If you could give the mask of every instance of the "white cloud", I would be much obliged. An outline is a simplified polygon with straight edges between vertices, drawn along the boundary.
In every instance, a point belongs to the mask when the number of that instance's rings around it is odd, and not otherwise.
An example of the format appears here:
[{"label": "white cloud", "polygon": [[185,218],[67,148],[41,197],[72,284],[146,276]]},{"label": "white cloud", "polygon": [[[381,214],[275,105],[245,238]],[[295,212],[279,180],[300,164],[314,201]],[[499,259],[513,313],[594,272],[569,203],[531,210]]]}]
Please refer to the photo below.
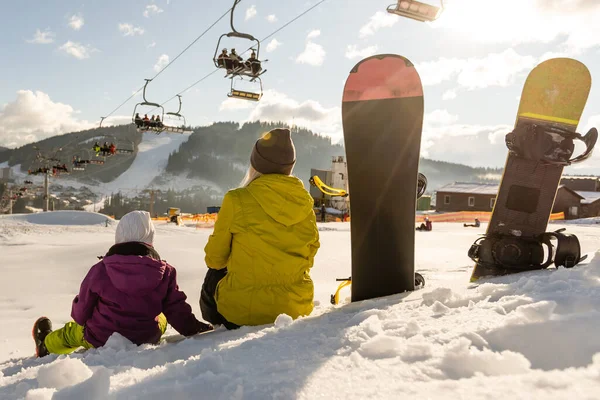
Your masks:
[{"label": "white cloud", "polygon": [[308,64],[314,66],[319,66],[323,64],[326,53],[324,49],[321,45],[312,42],[308,42],[303,52],[296,57],[296,63]]},{"label": "white cloud", "polygon": [[81,14],[77,14],[70,17],[68,25],[73,29],[77,31],[81,29],[83,27],[84,23],[84,19],[82,15]]},{"label": "white cloud", "polygon": [[163,12],[164,10],[153,4],[146,6],[146,7],[143,13],[143,16],[147,18],[148,18],[151,16],[157,15]]},{"label": "white cloud", "polygon": [[51,101],[49,95],[39,91],[19,90],[15,100],[3,106],[0,110],[0,146],[13,147],[20,146],[60,134],[93,128],[96,124],[76,119],[74,109],[69,105]]},{"label": "white cloud", "polygon": [[311,39],[317,38],[321,34],[320,30],[313,30],[308,34],[306,39],[307,41],[304,51],[296,57],[295,61],[298,63],[306,64],[314,66],[319,66],[323,64],[326,54],[325,50],[322,46],[311,41]]},{"label": "white cloud", "polygon": [[562,47],[571,51],[579,51],[600,45],[600,26],[597,22],[600,15],[600,2],[592,0],[464,0],[452,2],[446,5],[443,16],[430,25],[435,28],[447,28],[465,37],[478,42],[514,45],[522,43],[550,43],[558,39],[562,42]]},{"label": "white cloud", "polygon": [[502,53],[490,54],[486,57],[482,59],[470,59],[463,67],[458,76],[458,83],[463,86],[469,89],[484,88],[490,86],[496,86],[505,87],[513,83],[518,73],[525,72],[529,72],[536,64],[536,59],[531,56],[521,56],[512,49],[508,49]]},{"label": "white cloud", "polygon": [[78,59],[85,59],[90,58],[92,52],[98,51],[97,50],[88,45],[86,46],[82,44],[77,42],[67,41],[66,43],[59,47],[59,49],[67,54],[72,56]]},{"label": "white cloud", "polygon": [[150,43],[147,47],[148,48],[152,48],[156,46],[156,42],[154,42]]},{"label": "white cloud", "polygon": [[330,136],[334,142],[343,138],[340,107],[336,106],[328,109],[315,100],[307,100],[300,102],[289,97],[285,94],[272,90],[267,90],[259,103],[252,111],[249,116],[248,120],[253,121],[257,120],[274,122],[281,121],[302,126],[324,135]]},{"label": "white cloud", "polygon": [[169,62],[169,56],[165,54],[162,54],[158,59],[156,64],[155,64],[153,68],[157,72],[161,71]]},{"label": "white cloud", "polygon": [[361,58],[365,58],[376,54],[378,47],[377,45],[369,46],[359,50],[357,45],[348,45],[345,55],[347,59]]},{"label": "white cloud", "polygon": [[245,20],[248,20],[255,17],[257,14],[256,6],[254,5],[253,5],[246,9],[245,18]]},{"label": "white cloud", "polygon": [[513,83],[518,74],[528,72],[536,65],[537,61],[533,56],[522,56],[510,48],[501,53],[493,53],[481,58],[457,59],[440,58],[439,60],[420,63],[415,66],[424,85],[434,85],[454,79],[461,86],[470,90],[484,88],[491,86],[498,86],[505,87]]},{"label": "white cloud", "polygon": [[307,36],[307,40],[311,40],[316,38],[320,36],[321,32],[320,30],[312,30]]},{"label": "white cloud", "polygon": [[127,124],[132,122],[132,118],[131,115],[116,115],[106,118],[102,123],[102,127],[115,126]]},{"label": "white cloud", "polygon": [[[432,159],[461,163],[474,166],[490,166],[501,167],[504,163],[507,153],[503,138],[513,127],[508,125],[476,125],[460,123],[458,116],[450,113],[446,110],[439,109],[424,115],[421,155]],[[447,150],[451,148],[451,153]]]},{"label": "white cloud", "polygon": [[448,90],[444,92],[442,96],[442,100],[452,100],[456,98],[457,97],[457,93],[456,90]]},{"label": "white cloud", "polygon": [[55,34],[49,30],[48,29],[43,32],[42,32],[38,29],[37,29],[34,35],[33,39],[25,40],[29,43],[42,44],[49,44],[54,42],[54,40]]},{"label": "white cloud", "polygon": [[272,14],[270,16],[269,14],[266,18],[268,22],[273,23],[277,21],[279,19],[275,16],[277,15]]},{"label": "white cloud", "polygon": [[359,37],[363,38],[367,36],[372,35],[381,28],[390,27],[397,23],[400,18],[396,15],[381,11],[378,11],[371,17],[368,23],[361,27],[359,33]]},{"label": "white cloud", "polygon": [[219,111],[233,111],[250,109],[257,106],[259,104],[257,103],[239,99],[232,98],[228,98],[222,102],[220,106]]},{"label": "white cloud", "polygon": [[123,36],[128,36],[143,35],[144,33],[144,29],[140,27],[135,27],[131,24],[127,23],[120,23],[118,26],[119,31],[123,33]]},{"label": "white cloud", "polygon": [[274,38],[267,44],[266,49],[267,52],[271,52],[275,50],[280,46],[283,44]]}]

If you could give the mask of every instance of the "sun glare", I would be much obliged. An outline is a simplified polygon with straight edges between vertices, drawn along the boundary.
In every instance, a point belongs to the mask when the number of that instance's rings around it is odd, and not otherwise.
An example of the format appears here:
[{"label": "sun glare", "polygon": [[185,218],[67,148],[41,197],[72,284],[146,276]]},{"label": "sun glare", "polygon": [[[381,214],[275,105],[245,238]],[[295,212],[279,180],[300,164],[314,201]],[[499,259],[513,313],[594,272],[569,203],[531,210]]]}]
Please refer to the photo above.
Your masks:
[{"label": "sun glare", "polygon": [[528,38],[544,36],[539,29],[547,30],[537,22],[540,10],[536,9],[535,2],[528,0],[505,0],[501,1],[485,0],[455,0],[450,2],[445,2],[445,8],[439,19],[430,24],[435,28],[446,28],[463,35],[474,41],[498,43],[499,42],[509,42],[517,39],[521,41]]}]

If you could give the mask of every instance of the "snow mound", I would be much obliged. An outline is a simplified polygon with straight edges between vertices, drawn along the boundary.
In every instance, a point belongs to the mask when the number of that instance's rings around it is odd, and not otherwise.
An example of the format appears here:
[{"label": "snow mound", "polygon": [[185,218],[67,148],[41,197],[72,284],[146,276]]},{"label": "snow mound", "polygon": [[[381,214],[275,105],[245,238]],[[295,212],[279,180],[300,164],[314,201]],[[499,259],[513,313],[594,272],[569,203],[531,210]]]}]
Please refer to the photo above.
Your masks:
[{"label": "snow mound", "polygon": [[117,223],[115,220],[103,214],[83,211],[53,211],[51,212],[29,214],[19,214],[3,216],[2,219],[10,221],[23,222],[40,225],[82,225],[86,226],[93,225],[106,225],[107,221],[110,226]]}]

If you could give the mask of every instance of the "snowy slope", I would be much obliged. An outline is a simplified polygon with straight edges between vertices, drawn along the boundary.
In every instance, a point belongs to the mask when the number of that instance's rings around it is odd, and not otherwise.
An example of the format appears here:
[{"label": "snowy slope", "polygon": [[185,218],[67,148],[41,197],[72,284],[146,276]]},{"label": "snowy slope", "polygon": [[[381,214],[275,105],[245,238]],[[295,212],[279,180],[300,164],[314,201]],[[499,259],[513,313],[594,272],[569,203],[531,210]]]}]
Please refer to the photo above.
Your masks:
[{"label": "snowy slope", "polygon": [[[66,356],[32,359],[33,343],[30,337],[31,324],[39,315],[48,315],[57,327],[69,320],[70,304],[84,274],[113,241],[114,226],[77,227],[77,231],[63,230],[59,227],[28,224],[11,225],[10,234],[0,238],[3,272],[0,290],[0,319],[6,327],[0,336],[0,399],[250,399],[440,399],[600,399],[600,255],[596,253],[600,231],[592,226],[568,225],[567,230],[578,235],[591,258],[575,268],[524,273],[471,285],[468,281],[472,265],[466,254],[471,242],[487,228],[464,228],[459,224],[435,224],[433,232],[417,232],[417,269],[428,279],[426,288],[417,292],[333,307],[328,301],[337,284],[334,278],[350,276],[350,234],[347,223],[321,224],[321,246],[312,272],[318,304],[311,316],[294,321],[281,315],[275,325],[209,333],[179,343],[136,347],[117,335],[103,348]],[[161,224],[157,226],[156,246],[162,257],[177,267],[179,282],[195,312],[199,316],[198,296],[205,269],[202,250],[211,231]],[[554,230],[565,225],[551,224]]]},{"label": "snowy slope", "polygon": [[[172,177],[165,182],[152,183],[163,174],[168,162],[169,155],[178,149],[181,144],[186,142],[191,134],[165,134],[157,135],[153,133],[147,132],[142,134],[142,139],[138,147],[138,152],[131,166],[123,173],[113,181],[93,186],[82,183],[68,177],[54,178],[53,182],[57,184],[79,188],[86,186],[96,193],[102,195],[107,195],[117,192],[121,189],[144,189],[150,186],[160,189],[168,189],[172,187],[176,189],[188,188],[195,185],[210,187],[219,192],[223,190],[213,183],[203,180],[179,178],[171,185],[171,181],[176,177]],[[20,180],[29,179],[36,184],[43,184],[43,176],[29,176],[25,173],[20,172],[20,164],[12,167],[14,176]],[[104,202],[100,199],[96,205],[100,205]],[[3,164],[7,167],[7,163],[1,163],[0,168]],[[130,193],[126,191],[124,192],[135,195],[138,193]],[[92,208],[92,205],[85,208]],[[123,157],[117,155],[113,157]]]}]

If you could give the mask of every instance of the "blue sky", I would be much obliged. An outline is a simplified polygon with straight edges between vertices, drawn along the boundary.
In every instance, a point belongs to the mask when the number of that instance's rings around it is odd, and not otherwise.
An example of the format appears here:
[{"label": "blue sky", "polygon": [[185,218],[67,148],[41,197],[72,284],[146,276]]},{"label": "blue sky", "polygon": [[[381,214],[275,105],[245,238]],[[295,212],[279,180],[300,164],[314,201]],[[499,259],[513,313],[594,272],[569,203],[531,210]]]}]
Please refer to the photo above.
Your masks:
[{"label": "blue sky", "polygon": [[[473,165],[503,166],[506,155],[503,138],[514,122],[519,97],[526,75],[539,61],[556,56],[569,56],[584,62],[593,74],[600,69],[600,28],[596,22],[600,14],[600,2],[589,0],[446,0],[446,9],[436,23],[420,23],[384,12],[391,0],[328,0],[261,45],[268,71],[263,77],[265,95],[259,104],[226,99],[229,83],[220,71],[183,94],[183,111],[189,123],[196,125],[223,120],[283,120],[305,125],[338,141],[342,138],[340,107],[343,85],[350,69],[363,57],[377,53],[397,53],[414,61],[424,84],[426,113],[422,149],[423,156]],[[0,36],[4,62],[0,66],[0,145],[15,147],[41,138],[97,125],[101,116],[109,113],[159,70],[161,60],[172,59],[231,6],[228,2],[188,0],[122,1],[113,0],[44,2],[24,0],[3,6],[4,31],[12,34]],[[148,100],[162,103],[215,69],[212,60],[219,35],[230,31],[227,17],[206,34],[148,87]],[[263,38],[314,4],[318,0],[242,0],[237,9],[235,21],[236,29]],[[594,85],[578,130],[600,125],[600,89]],[[112,124],[128,121],[138,96],[114,113]],[[219,47],[245,49],[249,45],[245,41],[229,41]],[[600,166],[600,156],[581,167]],[[177,108],[176,100],[165,107]]]}]

